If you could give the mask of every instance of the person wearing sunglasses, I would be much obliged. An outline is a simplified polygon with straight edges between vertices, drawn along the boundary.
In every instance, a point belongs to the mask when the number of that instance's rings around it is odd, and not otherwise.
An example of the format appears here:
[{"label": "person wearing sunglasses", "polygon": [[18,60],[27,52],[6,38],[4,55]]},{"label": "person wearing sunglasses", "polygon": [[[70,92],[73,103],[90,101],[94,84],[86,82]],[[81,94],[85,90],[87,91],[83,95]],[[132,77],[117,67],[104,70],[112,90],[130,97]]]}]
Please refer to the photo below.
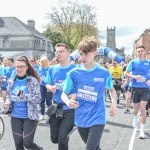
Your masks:
[{"label": "person wearing sunglasses", "polygon": [[30,59],[30,63],[37,72],[38,72],[39,66],[36,62],[36,61],[35,57],[31,57]]}]

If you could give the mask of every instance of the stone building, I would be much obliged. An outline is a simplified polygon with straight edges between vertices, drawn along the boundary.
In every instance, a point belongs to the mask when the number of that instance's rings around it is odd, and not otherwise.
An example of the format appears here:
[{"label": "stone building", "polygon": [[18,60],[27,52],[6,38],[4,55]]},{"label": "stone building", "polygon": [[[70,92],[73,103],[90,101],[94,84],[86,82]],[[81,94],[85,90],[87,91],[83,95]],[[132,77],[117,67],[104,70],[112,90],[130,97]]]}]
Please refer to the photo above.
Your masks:
[{"label": "stone building", "polygon": [[145,48],[147,52],[147,58],[150,59],[150,29],[146,29],[137,40],[136,39],[133,45],[133,49],[132,58],[137,58],[137,54],[136,51],[137,47],[142,45],[146,47]]},{"label": "stone building", "polygon": [[28,20],[27,24],[24,23],[20,20],[15,17],[0,17],[0,53],[1,59],[4,57],[12,57],[15,59],[20,55],[25,55],[28,57],[34,56],[35,57],[38,59],[43,55],[47,55],[47,56],[49,59],[53,57],[53,48],[52,41],[45,37],[38,31],[35,28],[35,21],[31,20]]},{"label": "stone building", "polygon": [[[115,41],[116,35],[116,28],[114,27],[113,29],[112,27],[110,28],[107,27],[107,38],[106,47],[108,47],[114,50],[115,52],[123,57],[125,56],[124,53],[124,47],[120,49],[116,48],[116,39]],[[104,56],[99,57],[101,58],[105,61],[103,62],[107,62],[111,61],[108,57]]]}]

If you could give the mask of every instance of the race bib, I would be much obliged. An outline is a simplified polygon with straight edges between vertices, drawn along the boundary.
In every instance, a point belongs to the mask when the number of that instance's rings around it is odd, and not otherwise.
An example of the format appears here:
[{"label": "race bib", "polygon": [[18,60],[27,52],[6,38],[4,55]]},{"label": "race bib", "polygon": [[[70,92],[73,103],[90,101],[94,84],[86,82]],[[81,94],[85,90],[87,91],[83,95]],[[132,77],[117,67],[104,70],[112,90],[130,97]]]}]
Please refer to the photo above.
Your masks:
[{"label": "race bib", "polygon": [[57,90],[62,90],[62,87],[61,87],[63,80],[60,80],[54,84],[57,86]]},{"label": "race bib", "polygon": [[92,102],[96,103],[98,95],[98,92],[94,87],[86,86],[83,85],[83,87],[81,87],[78,89],[77,96],[79,99]]}]

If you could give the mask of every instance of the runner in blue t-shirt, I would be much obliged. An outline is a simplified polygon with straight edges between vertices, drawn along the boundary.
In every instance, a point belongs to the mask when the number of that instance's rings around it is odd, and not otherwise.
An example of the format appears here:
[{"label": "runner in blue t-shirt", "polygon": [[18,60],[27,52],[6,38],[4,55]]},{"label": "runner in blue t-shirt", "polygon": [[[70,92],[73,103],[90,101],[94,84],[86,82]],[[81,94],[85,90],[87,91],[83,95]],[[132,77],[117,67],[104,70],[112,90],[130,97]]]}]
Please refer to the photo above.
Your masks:
[{"label": "runner in blue t-shirt", "polygon": [[[4,72],[6,72],[2,75],[4,75],[3,78],[2,82],[3,80],[2,84],[3,82],[2,87],[3,91],[2,89],[3,93],[2,91],[3,95],[4,100],[5,99],[4,103],[5,103],[7,94],[7,91],[6,90],[8,85],[8,81],[10,80],[12,73],[15,69],[14,63],[14,59],[12,58],[7,58],[7,67],[6,67]],[[4,109],[3,113],[5,114],[6,112]]]},{"label": "runner in blue t-shirt", "polygon": [[45,101],[46,103],[46,104],[48,107],[51,106],[52,102],[52,96],[53,96],[52,92],[48,91],[47,92],[46,86],[45,79],[47,75],[49,69],[49,65],[48,58],[46,56],[42,56],[40,59],[40,66],[38,70],[38,74],[40,78],[40,86],[41,100],[41,104],[40,102],[41,108],[41,113],[40,120],[43,120],[44,119],[45,109]]},{"label": "runner in blue t-shirt", "polygon": [[[53,93],[53,101],[57,107],[57,113],[51,116],[49,121],[50,125],[51,141],[54,143],[58,143],[58,149],[61,150],[68,150],[68,140],[69,140],[68,136],[71,130],[73,129],[74,125],[74,109],[70,109],[62,100],[61,98],[62,90],[61,85],[62,83],[65,79],[68,72],[75,67],[75,65],[70,63],[70,61],[68,58],[68,57],[70,53],[69,51],[69,47],[67,45],[60,43],[58,43],[55,47],[56,51],[55,53],[57,58],[59,62],[59,64],[51,66],[49,70],[45,80],[46,84],[46,88]],[[68,93],[73,95],[75,91],[70,91],[70,93]]]},{"label": "runner in blue t-shirt", "polygon": [[[105,88],[107,88],[111,91],[110,94],[113,103],[112,104],[110,111],[110,115],[115,115],[116,109],[116,93],[114,87],[113,89],[112,79],[111,75],[108,70],[102,67],[95,63],[94,59],[96,55],[97,43],[97,42],[94,38],[90,37],[85,39],[84,39],[79,43],[78,47],[80,55],[81,65],[76,68],[75,68],[69,72],[67,77],[62,86],[63,86],[62,100],[66,103],[68,107],[73,108],[75,108],[75,124],[78,128],[79,133],[82,139],[86,145],[86,150],[100,150],[100,139],[101,139],[105,124],[106,124],[106,117],[105,94]],[[69,100],[67,95],[73,87],[74,89],[75,87],[76,97],[76,101],[71,99],[72,100]]]},{"label": "runner in blue t-shirt", "polygon": [[[146,59],[146,51],[144,46],[139,46],[137,49],[138,59],[135,59],[131,61],[126,70],[126,74],[125,74],[128,78],[132,78],[132,90],[133,106],[134,112],[133,110],[134,115],[133,122],[133,127],[136,128],[139,120],[139,117],[138,112],[140,108],[141,114],[141,125],[140,134],[139,138],[142,139],[146,138],[145,137],[144,131],[146,120],[146,105],[149,98],[149,89],[148,85],[150,82],[150,78],[148,77],[148,73],[150,70],[150,61]],[[132,74],[129,73],[132,72]]]},{"label": "runner in blue t-shirt", "polygon": [[16,149],[17,150],[31,149],[34,150],[43,150],[43,148],[34,143],[34,137],[36,130],[37,124],[39,120],[39,116],[38,111],[37,109],[41,100],[41,98],[39,90],[40,90],[39,79],[37,72],[33,69],[28,60],[26,56],[19,56],[16,61],[15,66],[16,64],[16,75],[8,81],[7,92],[8,92],[8,96],[4,106],[7,111],[10,112],[10,105],[12,109],[11,118],[11,128]]},{"label": "runner in blue t-shirt", "polygon": [[7,80],[6,77],[6,73],[8,69],[7,65],[7,61],[8,61],[6,57],[4,58],[3,59],[3,66],[1,66],[1,70],[0,74],[1,80],[0,78],[1,82],[1,92],[4,103],[5,103],[7,94],[6,89],[6,84]]},{"label": "runner in blue t-shirt", "polygon": [[30,63],[34,69],[38,72],[39,66],[36,62],[36,61],[35,57],[31,57],[30,59]]}]

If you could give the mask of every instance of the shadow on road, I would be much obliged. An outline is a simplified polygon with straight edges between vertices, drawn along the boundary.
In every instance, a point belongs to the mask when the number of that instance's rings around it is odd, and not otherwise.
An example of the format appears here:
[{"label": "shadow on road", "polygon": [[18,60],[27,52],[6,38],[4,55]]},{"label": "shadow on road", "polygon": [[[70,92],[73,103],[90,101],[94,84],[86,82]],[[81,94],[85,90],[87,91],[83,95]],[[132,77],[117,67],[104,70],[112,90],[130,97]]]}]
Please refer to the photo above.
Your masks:
[{"label": "shadow on road", "polygon": [[134,128],[132,126],[124,124],[114,122],[108,121],[107,122],[108,125],[116,126],[124,128]]}]

